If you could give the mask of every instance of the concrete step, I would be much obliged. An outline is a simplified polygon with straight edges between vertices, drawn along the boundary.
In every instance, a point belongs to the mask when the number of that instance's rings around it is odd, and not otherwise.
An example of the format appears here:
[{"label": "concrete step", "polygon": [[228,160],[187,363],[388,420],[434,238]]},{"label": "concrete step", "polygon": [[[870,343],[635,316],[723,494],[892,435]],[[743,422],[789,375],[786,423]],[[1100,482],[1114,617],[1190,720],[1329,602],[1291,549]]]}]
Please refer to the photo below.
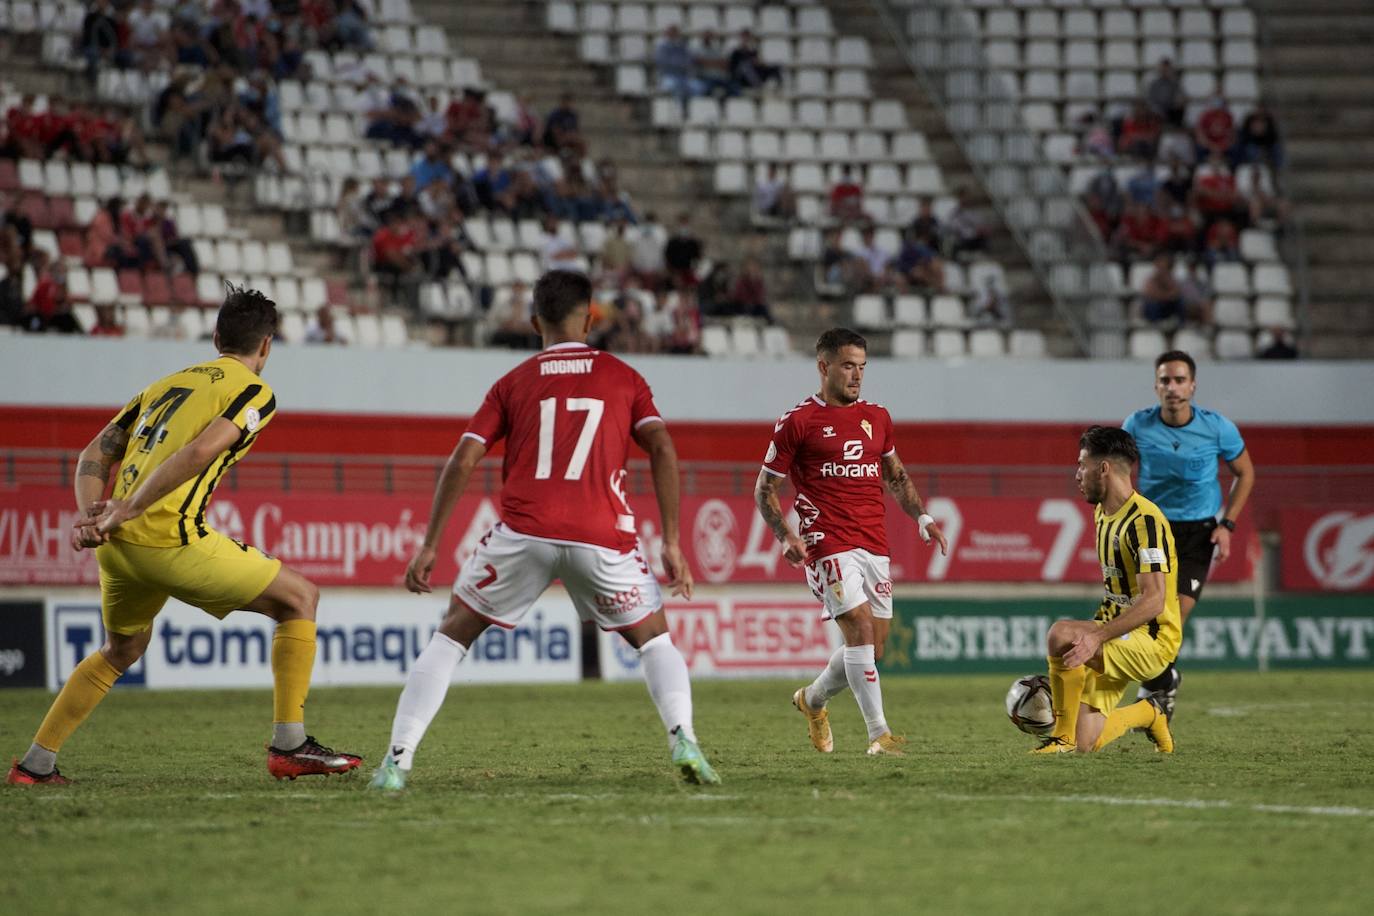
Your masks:
[{"label": "concrete step", "polygon": [[1309,10],[1305,4],[1293,4],[1301,9],[1301,13],[1293,9],[1266,15],[1265,22],[1270,34],[1290,45],[1304,42],[1332,46],[1352,45],[1374,39],[1374,14],[1367,3],[1359,9],[1344,11]]},{"label": "concrete step", "polygon": [[1291,44],[1285,43],[1281,36],[1274,36],[1275,43],[1269,48],[1265,61],[1271,72],[1295,75],[1348,73],[1359,75],[1368,73],[1368,58],[1363,46],[1356,44],[1332,44],[1303,42]]},{"label": "concrete step", "polygon": [[[1353,298],[1362,301],[1362,307],[1368,309],[1369,291],[1374,288],[1374,267],[1339,265],[1325,265],[1312,263],[1308,271],[1314,299],[1330,298],[1341,299]],[[1374,309],[1368,310],[1374,314]]]},{"label": "concrete step", "polygon": [[1374,233],[1374,209],[1363,207],[1353,207],[1345,202],[1316,202],[1309,199],[1297,200],[1296,212],[1303,221],[1309,235],[1313,237],[1325,232],[1333,233],[1356,232]]}]

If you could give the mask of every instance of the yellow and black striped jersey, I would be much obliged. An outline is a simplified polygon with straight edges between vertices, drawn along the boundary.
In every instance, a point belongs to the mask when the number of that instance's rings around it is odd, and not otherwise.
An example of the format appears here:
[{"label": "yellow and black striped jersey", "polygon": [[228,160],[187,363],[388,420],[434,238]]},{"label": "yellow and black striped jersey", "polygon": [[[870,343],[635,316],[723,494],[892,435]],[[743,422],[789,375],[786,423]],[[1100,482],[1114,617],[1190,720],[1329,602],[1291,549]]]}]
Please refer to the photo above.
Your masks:
[{"label": "yellow and black striped jersey", "polygon": [[113,496],[127,500],[154,469],[196,438],[217,417],[223,417],[241,428],[238,440],[210,463],[204,472],[177,488],[136,518],[120,526],[112,537],[131,543],[150,546],[183,546],[206,535],[205,511],[213,491],[225,472],[245,455],[274,414],[276,402],[270,386],[235,357],[224,356],[212,361],[195,365],[158,380],[136,395],[111,422],[129,434]]},{"label": "yellow and black striped jersey", "polygon": [[1175,657],[1181,643],[1181,621],[1177,589],[1177,558],[1173,536],[1167,519],[1157,507],[1138,493],[1133,493],[1113,515],[1105,515],[1100,504],[1094,510],[1097,551],[1104,581],[1105,595],[1095,616],[1097,620],[1110,621],[1136,602],[1141,594],[1138,577],[1141,572],[1160,572],[1166,575],[1165,609],[1147,625],[1150,636],[1160,643],[1166,657]]}]

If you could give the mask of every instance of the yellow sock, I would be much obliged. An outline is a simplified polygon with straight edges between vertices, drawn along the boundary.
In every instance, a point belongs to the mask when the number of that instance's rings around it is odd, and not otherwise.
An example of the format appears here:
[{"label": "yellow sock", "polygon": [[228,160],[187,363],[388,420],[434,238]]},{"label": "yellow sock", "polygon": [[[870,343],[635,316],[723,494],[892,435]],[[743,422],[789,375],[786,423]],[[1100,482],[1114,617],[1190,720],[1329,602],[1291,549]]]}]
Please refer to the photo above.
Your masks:
[{"label": "yellow sock", "polygon": [[299,723],[304,721],[304,705],[309,688],[316,648],[316,624],[313,620],[293,619],[280,623],[275,630],[272,648],[272,666],[274,682],[274,723]]},{"label": "yellow sock", "polygon": [[1048,671],[1051,688],[1053,709],[1055,714],[1055,725],[1052,735],[1071,744],[1075,742],[1077,717],[1088,671],[1087,667],[1082,665],[1072,668],[1063,667],[1062,658],[1050,656],[1048,660]]},{"label": "yellow sock", "polygon": [[1147,701],[1139,701],[1131,705],[1114,709],[1108,716],[1093,750],[1099,750],[1132,729],[1149,726],[1157,713],[1156,708]]},{"label": "yellow sock", "polygon": [[35,736],[34,743],[50,751],[56,752],[101,701],[122,674],[109,663],[101,652],[96,651],[81,661],[75,668],[52,705]]}]

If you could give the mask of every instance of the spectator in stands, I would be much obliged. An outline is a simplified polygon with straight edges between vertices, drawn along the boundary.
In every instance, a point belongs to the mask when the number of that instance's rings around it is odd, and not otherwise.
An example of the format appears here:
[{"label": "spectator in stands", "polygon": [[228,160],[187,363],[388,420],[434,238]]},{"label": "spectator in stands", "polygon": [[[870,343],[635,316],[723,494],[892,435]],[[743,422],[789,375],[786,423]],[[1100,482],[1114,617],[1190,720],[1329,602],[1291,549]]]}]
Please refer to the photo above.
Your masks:
[{"label": "spectator in stands", "polygon": [[278,93],[264,71],[258,71],[249,78],[247,87],[238,97],[238,101],[278,138],[282,136],[282,117]]},{"label": "spectator in stands", "polygon": [[1162,130],[1161,118],[1143,102],[1137,102],[1128,116],[1123,119],[1118,144],[1118,150],[1121,155],[1152,161],[1155,157]]},{"label": "spectator in stands", "polygon": [[120,45],[118,26],[109,0],[94,0],[83,20],[79,42],[81,52],[87,62],[86,75],[94,84],[97,70],[101,62],[120,63],[118,56]]},{"label": "spectator in stands", "polygon": [[948,215],[945,223],[946,245],[951,257],[958,259],[974,252],[986,251],[990,229],[983,215],[971,205],[971,195],[966,187],[961,186],[955,191],[956,204]]},{"label": "spectator in stands", "polygon": [[1156,152],[1156,160],[1168,163],[1178,163],[1185,166],[1192,166],[1196,161],[1196,148],[1192,134],[1180,127],[1169,125],[1161,133]]},{"label": "spectator in stands", "polygon": [[[348,245],[355,245],[370,239],[378,224],[375,215],[367,206],[367,198],[361,193],[361,186],[357,178],[350,176],[343,181],[338,199],[335,206],[335,213],[343,242]],[[377,179],[384,185],[386,179]]]},{"label": "spectator in stands", "polygon": [[444,139],[448,132],[448,120],[444,109],[438,96],[431,94],[427,100],[427,106],[420,119],[416,124],[415,129],[425,145],[432,141]]},{"label": "spectator in stands", "polygon": [[703,278],[696,291],[697,304],[702,314],[708,317],[721,317],[735,314],[735,307],[732,298],[732,291],[734,284],[733,270],[727,262],[722,261],[713,265]]},{"label": "spectator in stands", "polygon": [[862,267],[862,271],[856,273],[864,291],[874,291],[884,286],[889,281],[888,268],[896,253],[886,249],[877,242],[875,228],[870,224],[863,227],[860,232],[860,244],[851,253],[856,262]]},{"label": "spectator in stands", "polygon": [[446,184],[452,181],[454,174],[452,168],[442,155],[439,142],[432,139],[424,144],[422,156],[414,163],[409,174],[414,179],[417,191],[423,191],[432,183],[437,182]]},{"label": "spectator in stands", "polygon": [[573,103],[573,95],[565,92],[560,96],[559,105],[550,112],[546,119],[544,127],[544,139],[547,147],[557,153],[571,149],[579,157],[586,156],[586,143],[580,132],[579,118]]},{"label": "spectator in stands", "polygon": [[598,257],[598,267],[599,279],[601,283],[619,287],[623,285],[630,274],[632,257],[632,248],[626,237],[626,220],[617,218],[608,230]]},{"label": "spectator in stands", "polygon": [[133,207],[126,207],[121,214],[121,234],[133,239],[136,246],[141,252],[147,252],[150,256],[145,258],[143,267],[167,270],[168,262],[160,226],[157,221],[152,200],[149,194],[144,193],[136,197]]},{"label": "spectator in stands", "polygon": [[100,304],[95,306],[96,322],[94,326],[87,331],[89,336],[98,336],[121,337],[125,336],[125,328],[118,322],[114,305],[109,304]]},{"label": "spectator in stands", "polygon": [[511,287],[496,296],[487,316],[487,325],[493,329],[488,338],[488,345],[508,347],[514,349],[533,349],[540,345],[531,325],[532,307],[532,297],[526,284],[517,280]]},{"label": "spectator in stands", "polygon": [[778,163],[774,162],[768,164],[766,172],[756,183],[753,196],[753,205],[755,216],[790,220],[795,216],[796,210],[795,196]]},{"label": "spectator in stands", "polygon": [[646,288],[652,289],[657,287],[666,271],[666,264],[664,258],[664,246],[659,240],[659,229],[653,212],[648,212],[632,243],[631,266],[634,273]]},{"label": "spectator in stands", "polygon": [[833,289],[848,292],[856,291],[861,287],[865,272],[860,262],[843,245],[843,236],[839,229],[831,229],[824,234],[820,267],[824,283]]},{"label": "spectator in stands", "polygon": [[1267,107],[1260,103],[1244,118],[1238,134],[1233,159],[1236,163],[1254,163],[1266,165],[1277,172],[1282,168],[1284,160],[1282,143],[1277,122]]},{"label": "spectator in stands", "polygon": [[327,46],[338,49],[349,49],[366,52],[374,51],[375,45],[370,30],[367,10],[356,0],[334,0],[333,4],[335,11],[332,21],[332,38],[327,42]]},{"label": "spectator in stands", "polygon": [[1235,224],[1230,219],[1217,219],[1205,231],[1205,246],[1203,252],[1203,257],[1209,267],[1215,267],[1216,263],[1240,261],[1239,239]]},{"label": "spectator in stands", "polygon": [[1154,258],[1166,241],[1166,228],[1164,223],[1149,205],[1138,200],[1130,200],[1112,239],[1112,244],[1118,258],[1125,264],[1135,260],[1146,260]]},{"label": "spectator in stands", "polygon": [[305,331],[304,342],[311,344],[347,344],[348,342],[337,330],[331,309],[328,305],[322,305],[316,309],[310,324]]},{"label": "spectator in stands", "polygon": [[534,147],[543,146],[543,129],[534,111],[530,108],[522,95],[514,94],[510,108],[510,117],[506,125],[509,129],[510,141],[516,145]]},{"label": "spectator in stands", "polygon": [[1251,226],[1266,225],[1273,225],[1281,232],[1288,219],[1289,209],[1288,201],[1274,190],[1272,178],[1264,165],[1254,165],[1249,167],[1250,186],[1246,195],[1249,208],[1249,221]]},{"label": "spectator in stands", "polygon": [[829,195],[829,207],[831,216],[844,223],[859,221],[865,219],[864,204],[864,189],[855,178],[852,166],[843,163],[840,178],[832,188]]},{"label": "spectator in stands", "polygon": [[940,221],[933,211],[933,198],[927,195],[919,198],[918,211],[908,228],[917,238],[924,237],[930,240],[940,240],[942,228]]},{"label": "spectator in stands", "polygon": [[903,244],[892,266],[901,286],[938,293],[943,292],[945,288],[944,265],[938,254],[933,237],[927,231],[918,233],[915,229],[909,228],[903,233]]},{"label": "spectator in stands", "polygon": [[1180,285],[1173,273],[1172,257],[1167,254],[1159,254],[1154,259],[1154,269],[1147,277],[1140,291],[1143,318],[1153,324],[1172,322],[1175,326],[1183,322],[1187,316]]},{"label": "spectator in stands", "polygon": [[1011,328],[1013,322],[1012,305],[1006,292],[1000,287],[997,275],[989,273],[985,278],[983,288],[979,290],[972,306],[972,319],[977,326],[984,327]]},{"label": "spectator in stands", "polygon": [[1234,119],[1223,98],[1218,95],[1213,97],[1208,107],[1200,114],[1194,130],[1194,137],[1198,150],[1199,159],[1212,159],[1215,153],[1223,157],[1231,152],[1236,142],[1236,135]]},{"label": "spectator in stands", "polygon": [[169,203],[165,200],[157,202],[153,209],[153,221],[156,234],[160,239],[161,246],[168,260],[173,255],[179,259],[185,272],[194,276],[199,273],[199,264],[191,241],[180,235],[179,228],[169,209]]},{"label": "spectator in stands", "polygon": [[694,71],[702,93],[733,97],[739,94],[739,86],[735,81],[731,69],[729,55],[724,48],[717,33],[711,30],[705,30],[692,55]]},{"label": "spectator in stands", "polygon": [[515,196],[512,187],[516,174],[506,166],[504,156],[500,150],[494,150],[488,155],[485,165],[473,174],[473,185],[479,201],[483,208],[509,214],[515,211]]},{"label": "spectator in stands", "polygon": [[453,99],[446,110],[446,139],[460,147],[476,150],[486,148],[482,141],[489,133],[485,92],[479,87],[469,87],[463,89],[461,96]]},{"label": "spectator in stands", "polygon": [[1187,254],[1195,252],[1198,247],[1198,228],[1185,205],[1171,201],[1166,211],[1163,229],[1163,249],[1175,254]]},{"label": "spectator in stands", "polygon": [[368,72],[363,88],[359,91],[357,105],[369,122],[364,135],[369,138],[388,141],[397,146],[416,146],[419,138],[414,128],[420,118],[418,107],[406,92],[386,89],[375,74]]},{"label": "spectator in stands", "polygon": [[420,218],[418,223],[422,229],[427,229],[427,244],[423,256],[426,272],[431,279],[444,280],[452,273],[457,273],[466,282],[471,282],[461,257],[465,252],[476,251],[476,247],[466,229],[464,216],[461,210],[455,208],[439,218],[427,220]]},{"label": "spectator in stands", "polygon": [[1148,163],[1143,163],[1139,169],[1132,173],[1126,182],[1125,190],[1128,200],[1144,204],[1152,208],[1157,202],[1160,186],[1153,167]]},{"label": "spectator in stands", "polygon": [[766,62],[761,58],[757,39],[750,30],[746,29],[739,33],[736,46],[731,52],[729,60],[732,77],[737,84],[743,87],[754,89],[760,88],[770,81],[780,88],[782,81],[781,68]]},{"label": "spectator in stands", "polygon": [[0,278],[0,326],[11,327],[23,327],[25,318],[26,304],[23,294],[23,275],[25,268],[25,260],[22,252],[16,244],[8,247],[4,252],[3,266],[4,270]]},{"label": "spectator in stands", "polygon": [[0,237],[5,251],[17,250],[23,259],[27,259],[32,249],[33,224],[31,219],[16,201],[8,197],[3,197],[0,201],[0,227],[3,227],[3,233]]},{"label": "spectator in stands", "polygon": [[402,281],[417,279],[422,267],[417,249],[419,241],[416,230],[401,208],[393,206],[386,211],[383,225],[372,237],[372,262],[374,269],[396,284]]},{"label": "spectator in stands", "polygon": [[663,260],[672,283],[678,290],[694,288],[698,282],[697,271],[698,264],[703,255],[703,245],[692,229],[690,212],[684,211],[679,216],[677,227],[664,246]]},{"label": "spectator in stands", "polygon": [[364,223],[369,226],[369,235],[377,230],[384,223],[386,212],[390,210],[394,197],[388,179],[381,177],[377,177],[373,181],[368,193],[363,199],[362,205],[370,219],[364,219]]},{"label": "spectator in stands", "polygon": [[704,88],[694,73],[693,55],[676,25],[669,25],[655,47],[654,59],[660,92],[670,94],[679,100],[685,117],[689,99],[703,93]]},{"label": "spectator in stands", "polygon": [[730,294],[736,313],[764,321],[771,325],[775,323],[769,304],[765,280],[761,264],[757,257],[746,257]]},{"label": "spectator in stands", "polygon": [[560,234],[559,220],[552,215],[546,215],[542,222],[542,237],[540,251],[542,271],[560,270],[584,272],[580,252],[574,243]]},{"label": "spectator in stands", "polygon": [[1267,344],[1262,345],[1256,356],[1260,359],[1296,359],[1299,355],[1290,333],[1287,329],[1280,327],[1275,327],[1269,330],[1270,337]]},{"label": "spectator in stands", "polygon": [[168,31],[170,23],[167,13],[154,7],[153,0],[139,0],[138,6],[130,12],[128,18],[129,42],[134,62],[145,70],[153,69],[169,51]]},{"label": "spectator in stands", "polygon": [[1081,154],[1111,160],[1116,157],[1116,145],[1109,126],[1096,111],[1087,111],[1079,120],[1078,146]]},{"label": "spectator in stands", "polygon": [[86,250],[84,259],[87,264],[93,266],[108,266],[120,269],[138,269],[153,260],[152,251],[146,247],[141,248],[134,237],[126,233],[126,227],[130,224],[125,219],[124,201],[118,197],[113,197],[97,210],[86,232]]},{"label": "spectator in stands", "polygon": [[604,161],[596,167],[597,181],[594,193],[599,221],[623,220],[628,223],[634,223],[637,219],[632,200],[628,192],[621,188],[618,181],[618,172],[613,163]]},{"label": "spectator in stands", "polygon": [[664,351],[677,354],[696,354],[701,352],[701,315],[692,297],[680,296],[671,311],[671,330],[662,341]]},{"label": "spectator in stands", "polygon": [[270,159],[276,164],[278,172],[283,174],[289,171],[284,158],[280,141],[250,110],[235,102],[224,108],[214,120],[207,134],[209,160],[213,163],[252,168]]},{"label": "spectator in stands", "polygon": [[646,331],[643,325],[643,307],[636,296],[626,295],[619,298],[619,306],[609,328],[601,336],[600,347],[611,352],[624,353],[652,353],[658,350],[658,341]]},{"label": "spectator in stands", "polygon": [[1235,178],[1222,153],[1214,150],[1205,167],[1199,169],[1194,178],[1192,207],[1201,215],[1205,228],[1220,219],[1228,219],[1243,224],[1249,217],[1249,204],[1239,192]]},{"label": "spectator in stands", "polygon": [[1182,83],[1170,59],[1166,57],[1159,60],[1155,74],[1145,88],[1143,94],[1146,103],[1156,115],[1170,125],[1182,125],[1187,105],[1187,96],[1183,90]]},{"label": "spectator in stands", "polygon": [[1169,171],[1167,177],[1158,185],[1162,204],[1166,206],[1175,205],[1188,205],[1191,199],[1192,193],[1193,174],[1180,159],[1174,158],[1169,160]]},{"label": "spectator in stands", "polygon": [[82,329],[71,312],[71,303],[67,288],[66,267],[60,262],[53,264],[47,251],[39,249],[33,253],[33,263],[36,279],[35,287],[29,298],[25,315],[25,331],[36,332],[81,333]]},{"label": "spectator in stands", "polygon": [[1179,282],[1179,290],[1187,315],[1194,317],[1203,327],[1210,327],[1212,323],[1216,298],[1216,292],[1209,279],[1201,269],[1199,259],[1188,259],[1184,277]]}]

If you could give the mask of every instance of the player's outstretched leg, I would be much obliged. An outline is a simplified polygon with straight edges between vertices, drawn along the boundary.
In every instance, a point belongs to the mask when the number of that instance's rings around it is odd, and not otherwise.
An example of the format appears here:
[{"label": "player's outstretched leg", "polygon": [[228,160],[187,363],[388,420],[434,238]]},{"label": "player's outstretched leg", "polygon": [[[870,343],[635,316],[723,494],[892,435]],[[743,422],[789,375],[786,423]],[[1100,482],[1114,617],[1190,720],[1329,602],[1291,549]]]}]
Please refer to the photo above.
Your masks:
[{"label": "player's outstretched leg", "polygon": [[277,779],[294,779],[300,776],[344,773],[359,767],[361,756],[334,751],[305,732],[304,711],[316,650],[316,611],[319,595],[317,587],[290,568],[282,566],[276,577],[259,596],[245,608],[277,619],[271,653],[273,680],[273,734],[267,749],[267,769]]},{"label": "player's outstretched leg", "polygon": [[721,780],[697,744],[694,730],[691,685],[685,660],[672,641],[662,609],[621,634],[638,650],[647,688],[668,734],[673,763],[687,782],[699,784],[718,784]]},{"label": "player's outstretched leg", "polygon": [[796,691],[793,696],[793,704],[807,719],[809,736],[813,746],[820,752],[829,753],[833,751],[833,735],[830,727],[826,703],[849,685],[845,665],[844,646],[833,653],[827,665],[811,684]]},{"label": "player's outstretched leg", "polygon": [[46,715],[28,751],[22,759],[14,761],[6,779],[6,783],[21,785],[64,785],[70,782],[56,769],[56,757],[63,744],[103,699],[123,672],[141,657],[151,639],[152,631],[149,627],[144,632],[128,635],[110,632],[104,645],[79,663],[68,678]]},{"label": "player's outstretched leg", "polygon": [[425,733],[444,702],[454,669],[465,657],[471,643],[489,626],[453,595],[448,613],[441,625],[414,663],[398,701],[388,748],[368,787],[395,792],[404,789],[414,761],[414,755]]},{"label": "player's outstretched leg", "polygon": [[875,657],[875,632],[870,604],[865,602],[834,617],[844,637],[845,647],[841,650],[845,677],[863,716],[868,734],[866,754],[870,756],[902,756],[906,739],[892,734],[886,721],[883,705],[880,680]]}]

